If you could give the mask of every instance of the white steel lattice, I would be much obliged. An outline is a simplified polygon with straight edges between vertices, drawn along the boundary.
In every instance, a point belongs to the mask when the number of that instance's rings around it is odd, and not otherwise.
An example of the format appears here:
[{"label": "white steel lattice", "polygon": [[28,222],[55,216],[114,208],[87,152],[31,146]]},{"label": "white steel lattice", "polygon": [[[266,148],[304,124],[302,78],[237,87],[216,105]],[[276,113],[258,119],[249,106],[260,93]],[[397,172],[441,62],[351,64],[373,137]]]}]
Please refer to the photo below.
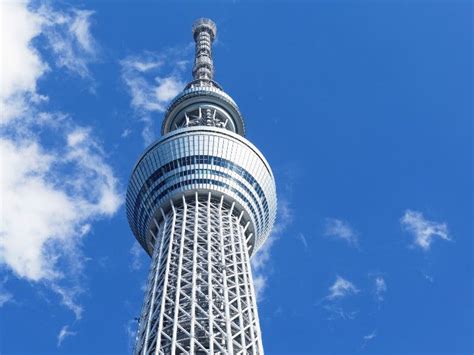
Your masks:
[{"label": "white steel lattice", "polygon": [[152,232],[155,243],[146,297],[141,316],[135,352],[141,354],[263,354],[260,331],[247,245],[246,226],[242,225],[242,212],[237,210],[234,204],[209,193],[201,194],[197,192],[193,195],[179,198],[172,201],[169,211],[161,211],[162,216],[158,221],[155,217]]}]

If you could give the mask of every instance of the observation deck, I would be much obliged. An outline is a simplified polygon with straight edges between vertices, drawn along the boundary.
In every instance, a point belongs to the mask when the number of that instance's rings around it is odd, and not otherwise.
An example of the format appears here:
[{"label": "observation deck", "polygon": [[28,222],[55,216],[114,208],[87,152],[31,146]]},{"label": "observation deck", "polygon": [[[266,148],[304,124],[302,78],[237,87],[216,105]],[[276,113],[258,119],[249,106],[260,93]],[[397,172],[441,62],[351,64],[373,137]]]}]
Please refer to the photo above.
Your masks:
[{"label": "observation deck", "polygon": [[137,162],[130,179],[126,203],[127,213],[132,230],[140,243],[151,256],[154,243],[152,233],[156,222],[161,220],[162,212],[169,210],[172,200],[179,200],[183,194],[205,194],[210,192],[214,195],[222,196],[229,205],[235,202],[235,208],[243,213],[241,223],[245,226],[248,237],[247,243],[250,255],[262,245],[268,236],[274,222],[276,209],[276,196],[274,178],[269,165],[260,151],[245,138],[228,130],[214,127],[200,126],[174,130],[149,146]]}]

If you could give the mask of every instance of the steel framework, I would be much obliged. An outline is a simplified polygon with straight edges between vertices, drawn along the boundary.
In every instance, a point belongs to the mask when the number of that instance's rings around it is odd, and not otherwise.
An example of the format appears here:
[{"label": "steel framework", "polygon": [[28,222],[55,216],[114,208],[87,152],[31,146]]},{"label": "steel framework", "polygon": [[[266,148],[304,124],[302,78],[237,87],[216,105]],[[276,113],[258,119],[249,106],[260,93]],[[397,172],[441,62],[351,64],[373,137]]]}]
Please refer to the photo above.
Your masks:
[{"label": "steel framework", "polygon": [[209,353],[261,354],[262,350],[259,326],[244,228],[240,223],[243,213],[236,213],[235,204],[229,205],[224,202],[224,196],[200,195],[197,191],[194,196],[184,197],[176,202],[172,202],[170,211],[166,213],[162,211],[161,221],[153,220],[157,227],[156,238],[161,241],[154,252],[146,299],[142,312],[143,323],[138,336],[137,353],[155,353],[158,349],[163,353],[180,353],[184,354]]},{"label": "steel framework", "polygon": [[193,27],[196,50],[193,72],[194,79],[172,102],[166,113],[162,128],[162,137],[147,148],[133,169],[127,192],[127,214],[131,228],[139,242],[152,258],[145,299],[140,318],[135,347],[135,354],[263,354],[257,307],[250,265],[250,259],[267,238],[273,225],[276,212],[275,182],[270,167],[261,153],[244,136],[244,122],[237,105],[213,79],[214,68],[211,53],[211,46],[216,34],[215,24],[209,19],[198,19]]}]

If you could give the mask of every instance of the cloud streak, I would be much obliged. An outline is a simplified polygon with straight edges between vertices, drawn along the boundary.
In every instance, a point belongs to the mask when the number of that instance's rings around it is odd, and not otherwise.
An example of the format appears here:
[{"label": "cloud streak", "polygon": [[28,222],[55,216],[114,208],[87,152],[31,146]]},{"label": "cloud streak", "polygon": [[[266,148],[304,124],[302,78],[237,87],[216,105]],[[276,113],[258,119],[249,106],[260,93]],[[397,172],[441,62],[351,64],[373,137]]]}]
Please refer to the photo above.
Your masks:
[{"label": "cloud streak", "polygon": [[308,248],[308,243],[306,238],[304,234],[300,233],[298,234],[298,238],[301,242],[303,246],[305,251],[307,252],[309,247]]}]

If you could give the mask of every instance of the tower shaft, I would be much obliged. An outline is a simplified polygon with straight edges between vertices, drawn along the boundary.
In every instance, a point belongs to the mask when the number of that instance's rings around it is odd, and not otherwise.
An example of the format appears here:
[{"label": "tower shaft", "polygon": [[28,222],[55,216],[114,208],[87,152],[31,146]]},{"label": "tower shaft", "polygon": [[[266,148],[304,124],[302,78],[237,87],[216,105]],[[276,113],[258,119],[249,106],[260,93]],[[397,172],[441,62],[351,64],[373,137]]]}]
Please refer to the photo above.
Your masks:
[{"label": "tower shaft", "polygon": [[145,302],[142,311],[136,349],[136,354],[259,354],[263,352],[246,239],[246,231],[241,222],[242,215],[233,204],[210,192],[206,194],[196,192],[190,196],[183,195],[171,204],[169,211],[162,211],[161,221],[153,220],[157,227],[154,236],[155,243]]}]

